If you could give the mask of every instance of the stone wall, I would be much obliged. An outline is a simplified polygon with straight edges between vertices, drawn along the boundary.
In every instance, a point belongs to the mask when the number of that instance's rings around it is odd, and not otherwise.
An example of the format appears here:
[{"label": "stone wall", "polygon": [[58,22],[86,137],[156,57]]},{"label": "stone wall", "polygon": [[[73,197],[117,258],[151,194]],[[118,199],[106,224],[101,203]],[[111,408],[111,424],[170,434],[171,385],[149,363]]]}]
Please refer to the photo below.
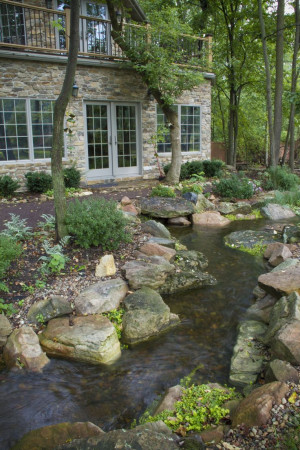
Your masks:
[{"label": "stone wall", "polygon": [[[142,148],[142,162],[143,170],[141,174],[144,178],[151,178],[158,174],[157,163],[154,155],[155,151],[149,141],[156,130],[156,104],[147,97],[147,89],[137,74],[116,64],[107,64],[96,61],[94,65],[79,63],[76,75],[76,82],[79,88],[78,98],[72,98],[69,105],[68,110],[76,115],[76,122],[72,139],[66,138],[66,160],[63,164],[70,165],[75,164],[82,173],[82,181],[86,183],[86,167],[84,135],[84,101],[111,101],[134,102],[139,103],[141,108]],[[23,98],[56,99],[60,92],[65,72],[65,63],[61,63],[37,60],[37,56],[20,59],[4,58],[2,54],[0,68],[0,98]],[[210,81],[205,81],[196,88],[179,98],[177,103],[202,105],[202,148],[201,153],[185,154],[183,160],[198,159],[210,159],[210,129],[211,107],[211,88]],[[33,169],[50,171],[50,162],[39,163],[29,162],[6,163],[0,162],[0,176],[7,173],[24,182],[23,174]],[[162,164],[170,160],[170,154],[158,157]]]}]

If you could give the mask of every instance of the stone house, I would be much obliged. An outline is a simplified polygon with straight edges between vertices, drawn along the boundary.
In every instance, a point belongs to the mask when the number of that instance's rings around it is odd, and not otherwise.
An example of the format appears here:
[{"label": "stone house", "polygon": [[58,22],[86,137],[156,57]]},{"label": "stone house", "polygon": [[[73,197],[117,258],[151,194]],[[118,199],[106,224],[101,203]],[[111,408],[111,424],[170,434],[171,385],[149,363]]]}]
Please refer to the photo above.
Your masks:
[{"label": "stone house", "polygon": [[[75,114],[75,122],[72,126],[72,135],[66,135],[64,165],[69,166],[74,165],[81,171],[83,184],[100,183],[104,181],[134,178],[151,178],[159,175],[152,138],[164,118],[138,74],[125,67],[122,53],[111,37],[111,26],[106,5],[82,0],[80,24],[81,37],[77,70],[74,82],[74,94],[69,104],[67,114]],[[52,138],[53,103],[60,92],[66,67],[68,42],[67,33],[69,21],[69,9],[64,7],[63,0],[30,0],[25,2],[5,0],[0,0],[0,175],[8,174],[24,183],[24,174],[29,171],[50,171],[50,158]],[[210,159],[211,83],[214,75],[200,68],[204,74],[204,82],[178,99],[177,104],[181,129],[181,142],[184,161],[198,159]],[[200,48],[209,48],[211,38],[198,38],[185,36],[182,40],[183,48],[193,48],[194,55]],[[133,20],[144,23],[146,19],[143,12],[135,0],[126,0]],[[159,161],[163,164],[171,159],[170,146],[167,135],[165,141],[158,144]],[[61,27],[53,27],[53,22],[60,23]],[[183,39],[189,40],[189,45],[184,45]]]}]

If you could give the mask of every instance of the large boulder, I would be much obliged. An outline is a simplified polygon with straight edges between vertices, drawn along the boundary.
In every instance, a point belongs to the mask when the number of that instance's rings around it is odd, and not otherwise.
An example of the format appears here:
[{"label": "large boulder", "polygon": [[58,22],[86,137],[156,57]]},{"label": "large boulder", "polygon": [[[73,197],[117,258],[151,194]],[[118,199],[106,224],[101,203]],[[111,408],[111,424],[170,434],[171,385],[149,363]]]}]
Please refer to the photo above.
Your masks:
[{"label": "large boulder", "polygon": [[171,235],[169,231],[162,223],[153,220],[149,220],[141,224],[141,228],[143,232],[148,233],[155,237],[163,238],[167,239],[171,239]]},{"label": "large boulder", "polygon": [[149,287],[153,289],[157,289],[164,284],[166,279],[169,274],[175,272],[175,267],[163,258],[158,256],[148,257],[145,254],[145,258],[136,260],[129,261],[124,265],[122,269],[125,270],[126,278],[129,282],[129,286],[134,289],[139,289],[143,287]]},{"label": "large boulder", "polygon": [[264,217],[268,219],[276,221],[276,220],[287,219],[293,217],[295,217],[295,213],[288,207],[273,203],[270,203],[265,206],[261,208],[261,212]]},{"label": "large boulder", "polygon": [[87,438],[104,434],[102,430],[91,422],[73,422],[75,423],[66,422],[40,428],[29,432],[22,437],[12,449],[15,450],[33,450],[35,449],[52,450],[58,446],[62,445],[75,439],[80,439]]},{"label": "large boulder", "polygon": [[34,331],[28,326],[24,326],[18,329],[15,329],[9,337],[5,346],[3,354],[6,365],[10,368],[16,367],[20,369],[25,368],[31,371],[41,371],[49,361],[46,355],[41,349],[38,338]]},{"label": "large boulder", "polygon": [[159,287],[159,292],[162,294],[169,294],[201,287],[202,286],[207,286],[216,284],[216,279],[206,272],[202,271],[207,267],[208,263],[207,258],[200,252],[192,250],[188,251],[183,250],[177,252],[176,260],[174,264],[176,269],[173,273],[169,274],[166,279],[164,284]]},{"label": "large boulder", "polygon": [[62,318],[52,319],[48,324],[46,329],[39,336],[41,345],[48,355],[95,364],[101,364],[99,363],[109,364],[115,361],[121,354],[120,345],[115,328],[109,320],[101,315],[75,317],[71,324],[68,318]]},{"label": "large boulder", "polygon": [[271,347],[272,353],[275,357],[291,363],[296,365],[300,365],[300,320],[293,320],[293,321],[284,325],[277,333],[271,343]]},{"label": "large boulder", "polygon": [[231,233],[225,237],[225,241],[226,245],[234,248],[238,248],[243,247],[251,249],[257,245],[267,245],[274,242],[278,238],[276,234],[275,235],[273,230],[258,231],[250,230],[246,230],[244,231],[237,231]]},{"label": "large boulder", "polygon": [[249,320],[241,324],[239,328],[238,338],[233,350],[233,355],[231,360],[230,377],[230,381],[234,386],[244,387],[250,384],[254,384],[256,382],[258,374],[260,373],[263,365],[264,358],[264,354],[263,350],[256,340],[260,337],[264,335],[267,329],[266,325],[260,322]]},{"label": "large boulder", "polygon": [[67,299],[61,296],[51,296],[43,300],[38,301],[31,306],[28,312],[27,317],[29,321],[36,324],[42,322],[40,321],[47,322],[53,318],[73,313],[72,312],[72,308],[70,304]]},{"label": "large boulder", "polygon": [[212,211],[216,209],[216,206],[202,194],[198,194],[197,202],[195,207],[195,211],[196,213],[200,213],[206,211]]},{"label": "large boulder", "polygon": [[141,212],[151,217],[164,218],[170,218],[184,216],[188,216],[194,213],[194,204],[191,202],[184,199],[171,198],[159,197],[151,197],[149,198],[144,198],[141,202]]},{"label": "large boulder", "polygon": [[9,321],[4,314],[0,314],[0,350],[3,348],[6,342],[8,337],[11,333],[12,331],[12,327]]},{"label": "large boulder", "polygon": [[279,405],[289,390],[289,388],[287,384],[280,382],[274,382],[272,383],[266,384],[252,391],[249,396],[242,400],[233,414],[232,421],[232,427],[234,428],[239,425],[243,424],[249,427],[265,425],[270,418],[271,411],[274,404]]},{"label": "large boulder", "polygon": [[298,371],[288,362],[276,359],[269,363],[266,369],[265,376],[265,380],[267,383],[275,381],[288,382],[288,381],[299,384],[299,378]]},{"label": "large boulder", "polygon": [[193,214],[192,217],[193,224],[196,225],[207,227],[222,227],[228,225],[230,222],[230,220],[221,215],[219,212],[215,211],[205,211],[207,212]]},{"label": "large boulder", "polygon": [[170,309],[164,302],[159,294],[153,290],[147,287],[145,287],[129,295],[124,302],[124,306],[126,311],[123,317],[123,330],[122,337],[125,343],[131,344],[144,341],[156,335],[163,330],[180,321],[179,320],[178,316],[170,313]]},{"label": "large boulder", "polygon": [[78,314],[96,314],[110,311],[118,308],[121,302],[125,297],[128,291],[127,282],[120,278],[109,280],[101,281],[90,286],[82,291],[74,300],[75,307]]},{"label": "large boulder", "polygon": [[252,209],[250,204],[244,201],[240,201],[240,202],[233,203],[229,202],[220,202],[217,209],[222,214],[234,214],[232,215],[241,214],[246,215],[251,213]]},{"label": "large boulder", "polygon": [[294,291],[300,293],[300,265],[296,265],[284,270],[282,270],[265,274],[259,276],[258,281],[259,286],[267,292],[274,296],[278,298],[284,295],[288,295]]},{"label": "large boulder", "polygon": [[139,426],[133,429],[122,429],[111,431],[97,437],[86,439],[75,440],[71,443],[67,443],[59,447],[60,450],[104,450],[123,449],[144,450],[148,449],[155,450],[178,450],[178,446],[176,442],[178,439],[176,435],[172,433],[170,429],[161,421],[152,423],[148,423]]}]

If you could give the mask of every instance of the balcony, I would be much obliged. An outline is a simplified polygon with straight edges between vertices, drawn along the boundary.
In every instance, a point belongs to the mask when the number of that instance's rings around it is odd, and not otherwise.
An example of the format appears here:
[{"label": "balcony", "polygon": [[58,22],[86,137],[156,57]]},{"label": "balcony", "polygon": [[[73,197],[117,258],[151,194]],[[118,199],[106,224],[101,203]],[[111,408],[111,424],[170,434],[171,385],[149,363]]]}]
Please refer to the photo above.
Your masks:
[{"label": "balcony", "polygon": [[[69,45],[70,9],[56,10],[8,0],[0,0],[0,50],[31,53],[67,55]],[[161,47],[169,45],[176,56],[176,63],[180,65],[193,66],[203,70],[208,70],[212,63],[211,50],[211,37],[199,37],[184,35],[173,39],[171,34],[153,32],[149,26],[143,25],[137,25],[128,23],[123,26],[123,37],[130,46],[149,45],[150,41]],[[79,58],[86,58],[98,60],[111,60],[120,61],[127,60],[121,49],[111,36],[111,22],[105,19],[88,15],[80,15],[80,35]]]}]

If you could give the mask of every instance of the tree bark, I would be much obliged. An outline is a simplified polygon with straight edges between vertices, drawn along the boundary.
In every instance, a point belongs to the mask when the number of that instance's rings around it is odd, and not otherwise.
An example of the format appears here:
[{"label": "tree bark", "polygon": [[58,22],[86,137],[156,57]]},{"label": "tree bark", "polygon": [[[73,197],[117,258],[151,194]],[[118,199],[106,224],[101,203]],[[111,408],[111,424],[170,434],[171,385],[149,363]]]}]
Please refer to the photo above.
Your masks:
[{"label": "tree bark", "polygon": [[71,97],[76,69],[79,44],[79,20],[80,0],[71,0],[71,12],[70,45],[68,54],[68,58],[65,75],[62,88],[60,94],[55,103],[54,109],[53,126],[53,138],[51,158],[51,165],[53,184],[56,225],[56,237],[58,241],[67,234],[66,227],[64,221],[66,209],[66,204],[65,189],[62,160],[64,151],[64,119],[67,106]]},{"label": "tree bark", "polygon": [[161,105],[161,107],[169,124],[171,145],[172,156],[172,160],[171,165],[166,177],[166,181],[171,184],[175,184],[179,182],[182,160],[181,147],[180,130],[178,118],[178,113],[168,105]]}]

